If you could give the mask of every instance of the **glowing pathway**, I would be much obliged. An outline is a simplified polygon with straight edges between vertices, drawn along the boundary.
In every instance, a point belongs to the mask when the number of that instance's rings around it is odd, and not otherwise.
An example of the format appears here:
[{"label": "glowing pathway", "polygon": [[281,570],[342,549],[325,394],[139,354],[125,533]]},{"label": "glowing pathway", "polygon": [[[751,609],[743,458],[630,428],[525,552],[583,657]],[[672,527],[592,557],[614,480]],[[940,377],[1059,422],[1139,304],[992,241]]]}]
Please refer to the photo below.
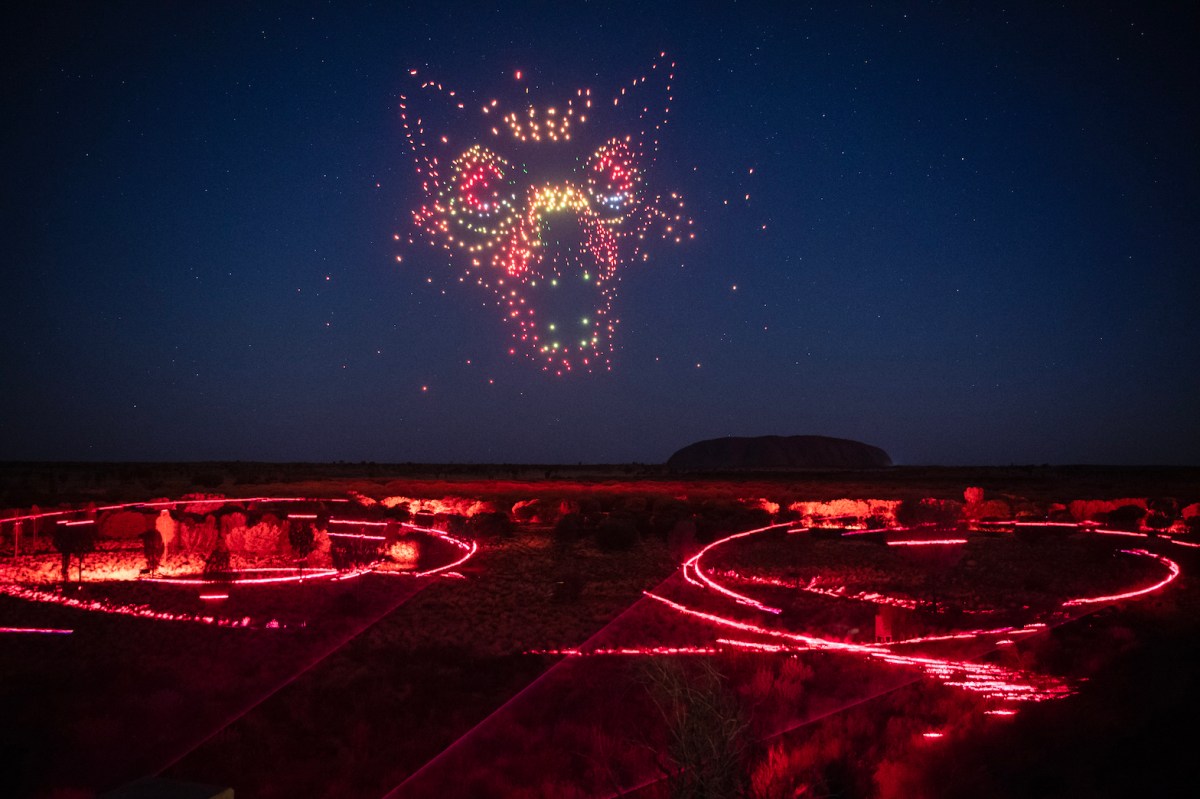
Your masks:
[{"label": "glowing pathway", "polygon": [[[1073,690],[1061,679],[988,663],[905,653],[897,649],[938,642],[977,641],[993,649],[1014,646],[1014,639],[1047,631],[1045,622],[917,636],[880,643],[858,643],[774,628],[695,608],[651,591],[644,595],[679,614],[767,641],[725,637],[717,638],[713,646],[638,646],[595,648],[581,647],[553,650],[534,650],[540,654],[554,654],[568,657],[640,655],[704,655],[738,651],[784,654],[817,651],[854,655],[900,667],[917,669],[951,687],[964,689],[1002,703],[1038,702],[1069,695]],[[829,588],[819,584],[819,576],[806,581],[742,575],[732,570],[712,571],[705,568],[704,558],[729,543],[784,527],[789,535],[806,531],[789,525],[773,525],[727,536],[708,544],[681,565],[680,574],[690,586],[712,592],[746,607],[777,616],[781,611],[718,581],[718,577],[777,588],[790,588],[826,596],[911,609],[919,607],[917,601],[873,592],[848,593],[844,587]],[[1166,576],[1152,584],[1115,594],[1067,599],[1059,607],[1067,608],[1115,602],[1145,596],[1161,590],[1175,580],[1181,572],[1178,562],[1143,549],[1130,549],[1120,553],[1155,560],[1167,570]],[[908,538],[886,541],[889,546],[913,547],[958,546],[968,543],[967,537],[918,539]],[[1081,531],[1103,534],[1146,535],[1103,530],[1084,525],[1070,525]],[[1012,709],[1000,708],[988,712],[1000,716],[1012,715]],[[926,737],[938,737],[941,733],[930,733]]]},{"label": "glowing pathway", "polygon": [[[298,567],[262,567],[228,570],[220,573],[177,576],[141,576],[133,580],[108,580],[93,582],[89,586],[102,586],[107,582],[135,582],[154,585],[193,586],[202,589],[220,589],[228,586],[259,587],[316,582],[342,582],[373,574],[419,579],[439,576],[463,578],[457,570],[478,552],[478,544],[439,530],[403,523],[335,518],[328,521],[330,525],[376,528],[391,525],[397,530],[435,538],[459,550],[458,556],[447,563],[420,571],[381,571],[381,559],[353,569]],[[48,587],[12,582],[0,582],[0,594],[22,600],[57,605],[74,609],[162,621],[188,622],[233,629],[279,629],[288,626],[275,619],[254,619],[249,616],[225,617],[214,614],[163,610],[144,603],[121,602],[102,597],[83,598],[62,593]],[[63,510],[0,519],[0,524],[49,519],[61,526],[73,527],[96,524],[96,518],[77,518],[101,511],[231,505],[239,509],[251,504],[302,503],[349,503],[345,498],[253,497],[174,500],[143,503],[122,503],[91,509]],[[329,532],[329,537],[384,541],[386,537],[361,533]],[[229,599],[228,593],[211,592],[197,595],[204,603],[220,602]],[[317,513],[287,514],[288,519],[317,520]]]}]

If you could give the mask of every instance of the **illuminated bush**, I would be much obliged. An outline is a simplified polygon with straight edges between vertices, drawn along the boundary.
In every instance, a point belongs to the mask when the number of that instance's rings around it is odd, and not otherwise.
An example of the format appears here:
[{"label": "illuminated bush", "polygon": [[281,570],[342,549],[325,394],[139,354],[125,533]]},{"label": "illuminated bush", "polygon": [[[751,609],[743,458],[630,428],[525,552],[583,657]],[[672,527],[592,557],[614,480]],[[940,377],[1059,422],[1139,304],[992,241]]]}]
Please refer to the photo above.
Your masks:
[{"label": "illuminated bush", "polygon": [[339,536],[335,537],[331,536],[331,544],[330,553],[334,567],[340,571],[360,568],[380,559],[381,543],[377,540],[365,538],[354,538]]},{"label": "illuminated bush", "polygon": [[99,537],[131,540],[139,538],[148,528],[152,528],[154,523],[154,517],[148,514],[137,511],[125,510],[119,510],[101,515],[97,523],[99,527]]},{"label": "illuminated bush", "polygon": [[941,526],[952,526],[958,523],[962,517],[962,507],[960,503],[947,500],[940,500],[932,498],[926,498],[918,501],[910,500],[903,500],[896,509],[895,516],[897,523],[903,526],[914,526],[924,524],[933,524]]}]

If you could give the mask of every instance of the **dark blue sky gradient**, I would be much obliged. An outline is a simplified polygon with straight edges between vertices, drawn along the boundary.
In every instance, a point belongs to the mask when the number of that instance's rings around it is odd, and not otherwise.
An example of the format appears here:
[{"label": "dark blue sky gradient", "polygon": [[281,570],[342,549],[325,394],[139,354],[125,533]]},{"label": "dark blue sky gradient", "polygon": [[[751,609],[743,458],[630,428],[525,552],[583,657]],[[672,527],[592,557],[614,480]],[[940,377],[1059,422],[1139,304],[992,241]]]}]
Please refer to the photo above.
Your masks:
[{"label": "dark blue sky gradient", "polygon": [[[790,4],[538,4],[477,11],[472,3],[382,4],[349,10],[321,4],[41,4],[5,24],[5,301],[0,326],[0,459],[656,462],[693,440],[726,435],[827,434],[881,445],[900,463],[1198,463],[1200,448],[1200,212],[1200,44],[1196,17],[1121,4],[1021,2],[986,11],[940,2],[794,10]],[[444,251],[398,246],[420,194],[396,108],[412,67],[465,91],[507,87],[517,67],[560,86],[609,87],[641,74],[661,49],[678,61],[675,100],[651,188],[683,193],[699,236],[693,244],[651,246],[651,261],[623,272],[613,373],[554,378],[508,353],[508,331],[485,293],[460,286]]]}]

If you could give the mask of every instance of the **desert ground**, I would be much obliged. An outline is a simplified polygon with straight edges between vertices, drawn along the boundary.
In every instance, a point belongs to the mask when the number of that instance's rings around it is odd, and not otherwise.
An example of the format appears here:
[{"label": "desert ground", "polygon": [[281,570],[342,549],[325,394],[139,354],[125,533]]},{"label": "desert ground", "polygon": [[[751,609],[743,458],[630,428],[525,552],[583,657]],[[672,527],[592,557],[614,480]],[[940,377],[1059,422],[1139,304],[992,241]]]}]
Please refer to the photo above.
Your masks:
[{"label": "desert ground", "polygon": [[[483,796],[842,796],[1114,796],[1170,790],[1189,773],[1190,736],[1178,734],[1199,706],[1191,672],[1199,651],[1200,469],[1076,467],[906,468],[864,471],[678,474],[657,466],[298,464],[11,464],[0,464],[0,682],[3,686],[5,796],[90,797],[150,775],[233,787],[238,797]],[[169,538],[157,568],[147,570],[145,535]],[[62,548],[74,548],[64,583]]]}]

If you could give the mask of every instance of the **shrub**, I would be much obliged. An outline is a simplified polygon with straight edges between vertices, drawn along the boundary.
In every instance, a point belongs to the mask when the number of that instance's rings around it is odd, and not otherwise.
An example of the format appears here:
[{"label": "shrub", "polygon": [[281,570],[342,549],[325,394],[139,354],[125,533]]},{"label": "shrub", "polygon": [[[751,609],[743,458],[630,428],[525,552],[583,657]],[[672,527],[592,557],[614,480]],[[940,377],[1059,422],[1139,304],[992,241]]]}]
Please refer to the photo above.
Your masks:
[{"label": "shrub", "polygon": [[611,552],[631,549],[637,542],[638,538],[637,527],[633,520],[625,517],[609,517],[600,522],[596,531],[596,546],[602,550]]},{"label": "shrub", "polygon": [[497,511],[481,513],[471,518],[469,525],[471,532],[478,538],[510,537],[513,533],[513,523],[505,512]]},{"label": "shrub", "polygon": [[467,518],[461,514],[451,513],[440,513],[435,515],[434,529],[438,529],[453,535],[460,535],[466,533],[468,529],[468,525]]},{"label": "shrub", "polygon": [[939,500],[932,498],[926,498],[918,501],[910,500],[903,500],[897,508],[895,514],[897,523],[903,526],[914,526],[924,524],[934,524],[942,526],[951,526],[957,524],[962,516],[962,508],[959,503],[947,500]]},{"label": "shrub", "polygon": [[581,537],[583,528],[582,517],[577,513],[569,513],[560,517],[553,527],[553,537],[556,544],[569,544],[577,541]]},{"label": "shrub", "polygon": [[1106,523],[1110,528],[1126,531],[1137,531],[1146,512],[1142,507],[1130,504],[1116,508],[1107,514]]},{"label": "shrub", "polygon": [[1147,506],[1149,511],[1144,520],[1144,524],[1151,529],[1159,530],[1168,529],[1179,515],[1178,503],[1172,498],[1168,497],[1148,499]]},{"label": "shrub", "polygon": [[294,556],[298,559],[305,559],[312,551],[315,544],[315,538],[312,525],[305,520],[294,519],[289,521],[288,528],[288,540]]},{"label": "shrub", "polygon": [[690,517],[690,511],[688,505],[684,502],[671,497],[657,499],[652,508],[649,518],[649,533],[658,537],[665,539],[680,521]]}]

